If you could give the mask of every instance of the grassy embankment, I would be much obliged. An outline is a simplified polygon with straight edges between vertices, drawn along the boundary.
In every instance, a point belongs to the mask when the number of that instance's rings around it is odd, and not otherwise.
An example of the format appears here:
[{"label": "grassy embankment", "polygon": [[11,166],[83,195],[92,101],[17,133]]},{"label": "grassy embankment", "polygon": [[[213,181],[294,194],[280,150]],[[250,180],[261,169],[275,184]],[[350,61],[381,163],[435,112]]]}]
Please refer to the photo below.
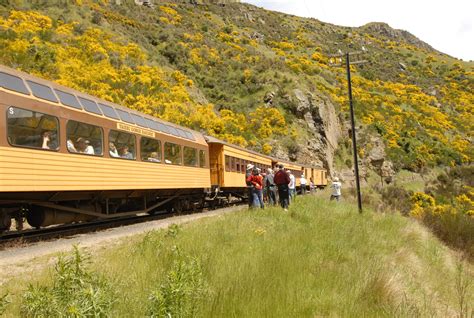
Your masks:
[{"label": "grassy embankment", "polygon": [[[394,214],[366,213],[359,215],[352,204],[328,202],[326,198],[308,196],[298,199],[287,214],[277,207],[260,211],[245,211],[220,217],[198,221],[184,226],[173,226],[166,230],[149,233],[104,251],[94,252],[91,265],[78,271],[74,263],[62,262],[61,279],[47,272],[34,279],[42,286],[51,286],[55,282],[55,292],[33,288],[25,299],[28,277],[8,283],[11,294],[6,314],[14,316],[19,314],[21,303],[25,314],[30,309],[41,310],[42,306],[67,303],[73,311],[80,312],[95,302],[97,311],[125,317],[170,313],[174,316],[252,317],[377,316],[470,316],[474,307],[468,285],[472,278],[472,265],[459,263],[452,252],[445,247],[424,228],[413,220]],[[77,290],[77,278],[85,280],[84,293]],[[69,292],[76,300],[61,300]]]}]

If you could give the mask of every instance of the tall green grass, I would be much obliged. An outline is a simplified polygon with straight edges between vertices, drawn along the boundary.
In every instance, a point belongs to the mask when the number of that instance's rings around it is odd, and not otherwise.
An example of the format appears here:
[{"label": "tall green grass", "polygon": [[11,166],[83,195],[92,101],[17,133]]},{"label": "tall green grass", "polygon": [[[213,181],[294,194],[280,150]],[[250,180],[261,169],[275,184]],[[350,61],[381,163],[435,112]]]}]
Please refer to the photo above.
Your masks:
[{"label": "tall green grass", "polygon": [[[114,301],[107,314],[112,317],[164,317],[301,317],[330,316],[334,317],[453,316],[472,312],[472,265],[459,263],[448,249],[416,222],[398,215],[366,212],[360,216],[353,204],[329,202],[327,198],[307,197],[297,199],[288,212],[278,208],[238,212],[181,226],[175,225],[166,230],[152,232],[127,240],[112,248],[95,254],[89,270],[100,275],[114,291]],[[51,286],[51,279],[41,281],[44,286]]]}]

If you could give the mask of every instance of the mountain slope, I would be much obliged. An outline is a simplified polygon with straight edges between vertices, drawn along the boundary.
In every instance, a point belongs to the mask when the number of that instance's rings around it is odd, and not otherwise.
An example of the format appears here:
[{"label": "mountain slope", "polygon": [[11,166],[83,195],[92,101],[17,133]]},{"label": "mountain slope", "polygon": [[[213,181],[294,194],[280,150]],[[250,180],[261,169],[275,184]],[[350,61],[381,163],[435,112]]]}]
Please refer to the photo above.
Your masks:
[{"label": "mountain slope", "polygon": [[0,5],[0,26],[6,30],[0,37],[0,62],[180,124],[192,127],[241,145],[294,160],[321,163],[332,170],[336,150],[349,147],[346,87],[344,69],[329,68],[327,55],[334,52],[367,48],[370,64],[354,68],[353,83],[361,146],[360,154],[363,160],[370,160],[375,140],[381,140],[387,156],[384,160],[393,162],[395,168],[418,170],[437,165],[453,165],[473,162],[472,146],[474,91],[473,63],[458,61],[433,49],[407,32],[394,30],[385,24],[374,23],[358,28],[341,27],[317,21],[264,10],[246,4],[200,5],[163,1],[150,8],[128,3],[117,5],[103,1],[81,1],[77,5],[68,3],[61,7],[46,4],[34,5],[18,0],[15,5]]}]

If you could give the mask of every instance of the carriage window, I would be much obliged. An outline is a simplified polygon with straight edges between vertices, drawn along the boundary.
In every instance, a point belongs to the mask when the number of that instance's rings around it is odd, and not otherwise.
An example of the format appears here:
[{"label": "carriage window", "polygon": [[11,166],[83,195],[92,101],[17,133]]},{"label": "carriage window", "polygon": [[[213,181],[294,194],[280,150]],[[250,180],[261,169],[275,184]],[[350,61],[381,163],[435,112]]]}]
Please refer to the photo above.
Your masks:
[{"label": "carriage window", "polygon": [[181,146],[172,143],[166,142],[164,146],[164,155],[165,163],[169,164],[173,164],[180,165],[182,164],[181,147]]},{"label": "carriage window", "polygon": [[241,161],[240,159],[236,159],[236,172],[240,173],[241,171]]},{"label": "carriage window", "polygon": [[43,99],[53,102],[57,103],[58,101],[52,90],[48,86],[44,85],[31,81],[27,80],[26,82],[27,82],[34,96]]},{"label": "carriage window", "polygon": [[67,106],[82,110],[82,106],[79,103],[77,99],[74,95],[58,90],[55,90],[55,91],[61,102],[63,104]]},{"label": "carriage window", "polygon": [[85,98],[79,97],[78,98],[79,100],[83,106],[86,111],[90,112],[95,114],[102,115],[102,112],[94,101]]},{"label": "carriage window", "polygon": [[197,149],[189,147],[184,147],[184,152],[183,150],[184,158],[184,165],[187,166],[193,166],[193,167],[197,166],[198,162],[197,153]]},{"label": "carriage window", "polygon": [[192,133],[188,131],[185,131],[185,134],[188,139],[193,140],[194,140],[194,137]]},{"label": "carriage window", "polygon": [[226,155],[225,158],[225,170],[229,172],[230,170],[230,157]]},{"label": "carriage window", "polygon": [[177,128],[178,133],[180,136],[181,137],[187,139],[187,136],[184,130]]},{"label": "carriage window", "polygon": [[126,159],[131,160],[135,160],[136,156],[136,149],[135,144],[136,146],[135,136],[131,134],[119,131],[111,130],[109,134],[109,153],[110,157]]},{"label": "carriage window", "polygon": [[16,146],[27,147],[49,150],[59,150],[59,122],[56,117],[37,112],[27,110],[14,107],[9,107],[7,112],[8,124],[8,139],[9,143]]},{"label": "carriage window", "polygon": [[169,131],[169,133],[170,133],[175,136],[180,137],[180,135],[178,133],[177,129],[174,127],[166,125],[166,126]]},{"label": "carriage window", "polygon": [[144,118],[135,114],[131,114],[132,117],[137,125],[141,126],[145,128],[147,128],[146,122],[145,122]]},{"label": "carriage window", "polygon": [[235,172],[236,168],[236,159],[235,157],[231,157],[231,171],[234,172]]},{"label": "carriage window", "polygon": [[152,129],[157,130],[159,131],[159,127],[157,123],[150,119],[146,118],[145,117],[145,121],[146,123],[148,128]]},{"label": "carriage window", "polygon": [[245,173],[246,172],[246,168],[247,162],[246,160],[242,160],[241,163],[241,173]]},{"label": "carriage window", "polygon": [[118,109],[117,110],[117,111],[122,121],[133,124],[135,124],[135,123],[129,113],[125,111]]},{"label": "carriage window", "polygon": [[30,93],[26,87],[22,79],[16,76],[11,75],[3,72],[0,72],[0,86],[10,90],[12,90],[23,94],[30,95]]},{"label": "carriage window", "polygon": [[100,127],[84,123],[74,121],[70,120],[67,124],[67,148],[70,153],[75,153],[100,156],[103,154],[103,133]]},{"label": "carriage window", "polygon": [[113,107],[100,103],[98,104],[102,111],[105,116],[114,119],[120,119],[119,117],[115,111]]},{"label": "carriage window", "polygon": [[159,126],[159,130],[168,134],[171,134],[168,128],[169,127],[161,123],[157,122]]},{"label": "carriage window", "polygon": [[206,158],[205,151],[201,150],[199,152],[199,163],[201,168],[205,168],[206,166]]},{"label": "carriage window", "polygon": [[161,142],[158,140],[142,137],[141,140],[140,144],[141,156],[142,161],[157,162],[161,162]]}]

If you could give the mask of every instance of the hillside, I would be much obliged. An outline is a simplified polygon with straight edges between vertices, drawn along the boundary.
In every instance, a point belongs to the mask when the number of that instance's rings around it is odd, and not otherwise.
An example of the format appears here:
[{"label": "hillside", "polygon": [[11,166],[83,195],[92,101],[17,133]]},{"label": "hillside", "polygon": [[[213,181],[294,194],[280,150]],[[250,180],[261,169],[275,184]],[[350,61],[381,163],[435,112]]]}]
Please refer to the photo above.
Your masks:
[{"label": "hillside", "polygon": [[370,64],[354,67],[353,84],[361,144],[360,155],[364,163],[388,174],[402,168],[417,171],[440,165],[450,166],[472,163],[474,157],[472,142],[474,127],[474,63],[460,61],[434,50],[427,44],[405,31],[395,30],[382,23],[373,23],[357,28],[342,27],[318,21],[264,10],[244,3],[196,4],[204,1],[156,1],[153,8],[137,5],[130,1],[106,1],[77,0],[60,6],[45,3],[31,4],[27,0],[0,2],[0,63],[37,75],[118,103],[256,150],[294,160],[321,164],[333,171],[335,162],[351,163],[347,151],[350,147],[345,76],[344,70],[329,67],[327,55],[338,51],[355,50],[365,47]]},{"label": "hillside", "polygon": [[[6,317],[24,316],[131,317],[425,317],[470,317],[474,308],[472,293],[473,264],[462,262],[419,223],[396,214],[367,213],[359,215],[354,205],[346,203],[329,203],[326,197],[307,196],[298,198],[287,214],[280,208],[269,208],[262,211],[245,210],[183,225],[172,225],[167,229],[116,240],[112,246],[97,245],[89,254],[73,252],[53,267],[50,257],[30,262],[18,271],[16,277],[5,271],[11,281],[0,287],[0,314],[4,306]],[[7,291],[9,304],[1,298]]]}]

